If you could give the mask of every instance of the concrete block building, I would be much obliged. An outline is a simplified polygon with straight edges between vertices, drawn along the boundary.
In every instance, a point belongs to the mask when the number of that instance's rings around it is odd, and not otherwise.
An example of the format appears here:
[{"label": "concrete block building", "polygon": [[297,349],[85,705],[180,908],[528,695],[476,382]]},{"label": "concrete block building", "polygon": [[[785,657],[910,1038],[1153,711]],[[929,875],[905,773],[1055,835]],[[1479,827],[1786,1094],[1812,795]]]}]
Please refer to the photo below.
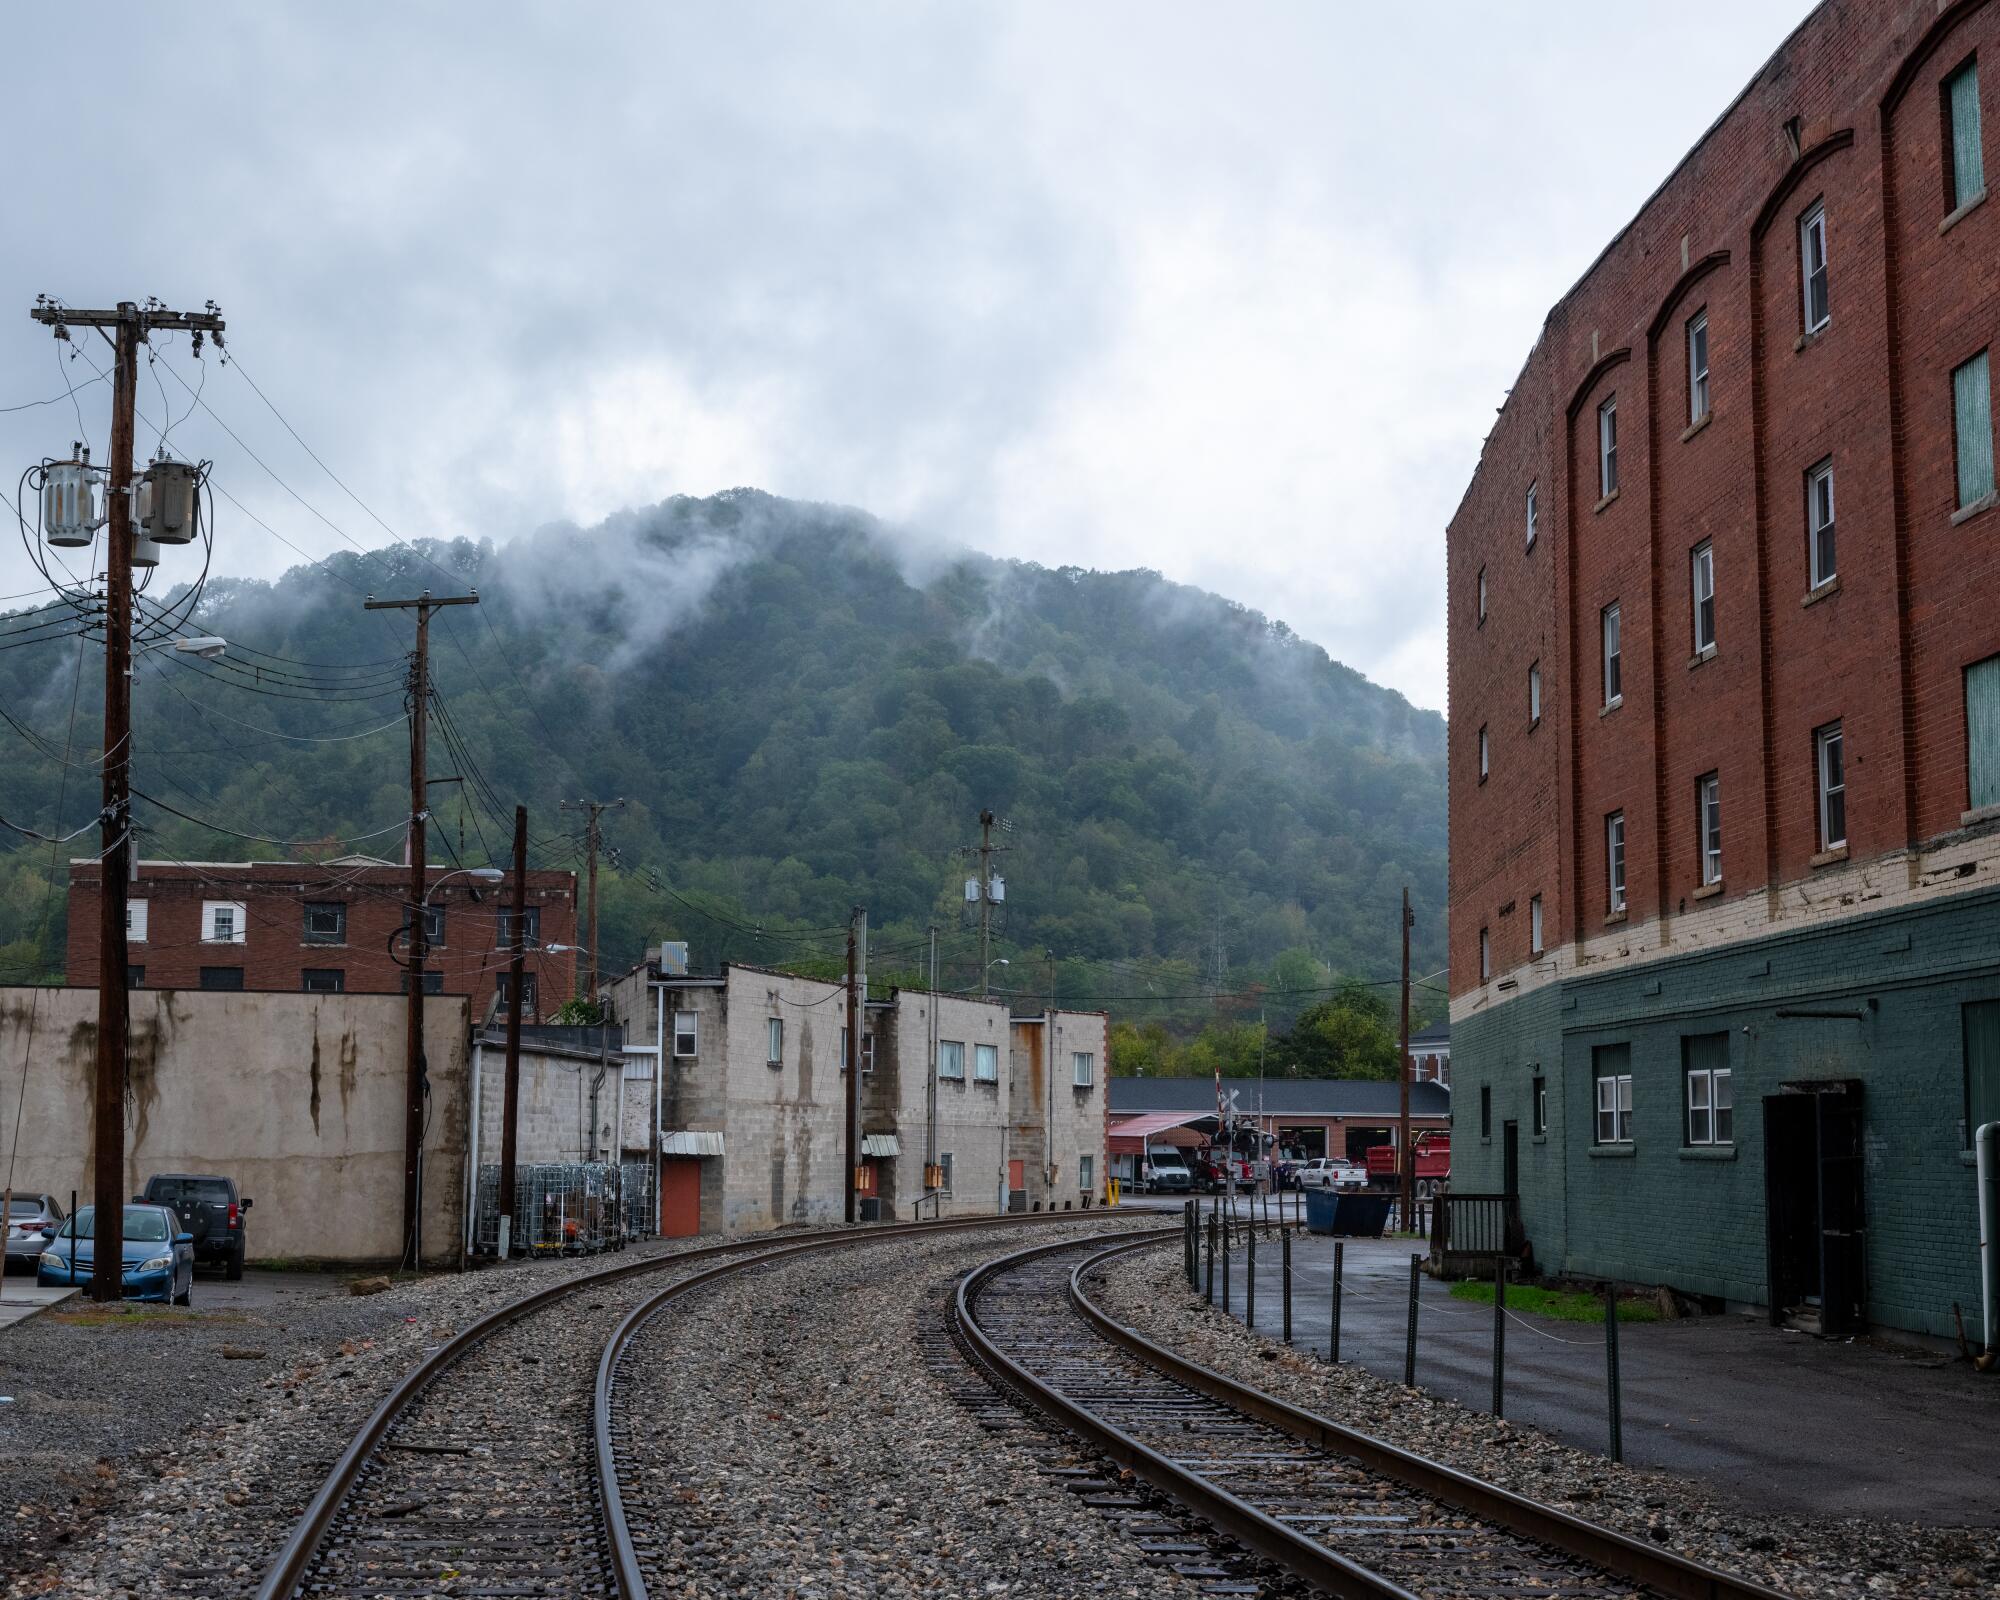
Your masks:
[{"label": "concrete block building", "polygon": [[2000,72],[2000,7],[1973,0],[1914,6],[1827,0],[1791,36],[1556,307],[1507,398],[1448,534],[1454,1188],[1515,1192],[1533,1253],[1543,1266],[1768,1308],[1773,1319],[1836,1334],[1869,1325],[1942,1334],[1980,1298],[1970,1131],[2000,1113],[2000,552],[1989,351],[2000,331],[2000,213],[1984,203]]}]

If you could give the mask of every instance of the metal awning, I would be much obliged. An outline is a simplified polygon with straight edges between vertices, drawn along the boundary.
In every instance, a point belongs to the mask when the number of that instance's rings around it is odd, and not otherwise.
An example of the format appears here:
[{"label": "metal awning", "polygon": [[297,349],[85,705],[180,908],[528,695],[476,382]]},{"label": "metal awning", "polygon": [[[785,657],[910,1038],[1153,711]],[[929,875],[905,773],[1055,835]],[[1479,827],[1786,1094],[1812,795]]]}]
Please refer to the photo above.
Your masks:
[{"label": "metal awning", "polygon": [[893,1134],[863,1134],[860,1154],[865,1157],[884,1157],[893,1158],[899,1155],[898,1137]]},{"label": "metal awning", "polygon": [[[1213,1112],[1180,1113],[1176,1112],[1156,1112],[1138,1114],[1110,1122],[1106,1128],[1108,1150],[1115,1154],[1141,1154],[1148,1140],[1194,1123],[1213,1119]],[[1198,1136],[1184,1135],[1175,1139],[1158,1139],[1163,1144],[1200,1143]]]},{"label": "metal awning", "polygon": [[718,1157],[724,1155],[724,1136],[721,1131],[701,1130],[675,1130],[663,1133],[661,1151],[662,1156],[703,1157]]}]

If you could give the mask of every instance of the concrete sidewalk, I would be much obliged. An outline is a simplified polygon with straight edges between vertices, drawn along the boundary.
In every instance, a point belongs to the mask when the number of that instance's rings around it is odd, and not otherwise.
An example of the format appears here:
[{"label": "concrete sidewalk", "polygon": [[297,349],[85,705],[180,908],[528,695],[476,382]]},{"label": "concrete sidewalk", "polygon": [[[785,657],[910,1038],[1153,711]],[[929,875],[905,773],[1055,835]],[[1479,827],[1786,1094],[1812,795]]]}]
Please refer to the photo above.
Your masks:
[{"label": "concrete sidewalk", "polygon": [[9,1280],[0,1289],[0,1332],[79,1293],[76,1287],[43,1287],[30,1280]]},{"label": "concrete sidewalk", "polygon": [[[2000,1525],[2000,1382],[1947,1357],[1781,1332],[1759,1319],[1731,1316],[1620,1325],[1623,1445],[1626,1463],[1690,1474],[1724,1485],[1753,1508],[1954,1525]],[[1602,1327],[1511,1312],[1506,1328],[1505,1415],[1584,1449],[1608,1450],[1606,1366]],[[1404,1368],[1410,1258],[1422,1242],[1345,1239],[1341,1358],[1399,1382]],[[1421,1386],[1483,1412],[1491,1404],[1492,1307],[1451,1298],[1448,1285],[1424,1276],[1420,1283],[1416,1377]],[[1327,1353],[1334,1241],[1321,1235],[1293,1235],[1293,1343]],[[1276,1236],[1258,1242],[1256,1328],[1263,1337],[1279,1338],[1282,1316],[1280,1251]],[[1231,1262],[1232,1314],[1242,1319],[1246,1261],[1240,1249]],[[1222,1262],[1217,1259],[1216,1304],[1222,1306]]]}]

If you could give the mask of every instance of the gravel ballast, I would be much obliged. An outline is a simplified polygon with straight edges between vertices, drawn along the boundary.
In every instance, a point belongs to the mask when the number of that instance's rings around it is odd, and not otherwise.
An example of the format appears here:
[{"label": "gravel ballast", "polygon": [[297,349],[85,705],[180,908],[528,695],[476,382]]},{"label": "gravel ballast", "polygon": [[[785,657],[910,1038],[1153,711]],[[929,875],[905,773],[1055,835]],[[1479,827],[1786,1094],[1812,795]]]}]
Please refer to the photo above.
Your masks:
[{"label": "gravel ballast", "polygon": [[1105,1309],[1148,1337],[1200,1363],[1330,1419],[1617,1531],[1809,1600],[1876,1600],[1879,1596],[2000,1597],[2000,1530],[1921,1528],[1895,1522],[1747,1514],[1706,1484],[1665,1473],[1628,1469],[1593,1453],[1566,1446],[1533,1428],[1517,1426],[1347,1365],[1331,1367],[1321,1357],[1254,1334],[1191,1294],[1171,1246],[1114,1263],[1097,1279],[1096,1298]]}]

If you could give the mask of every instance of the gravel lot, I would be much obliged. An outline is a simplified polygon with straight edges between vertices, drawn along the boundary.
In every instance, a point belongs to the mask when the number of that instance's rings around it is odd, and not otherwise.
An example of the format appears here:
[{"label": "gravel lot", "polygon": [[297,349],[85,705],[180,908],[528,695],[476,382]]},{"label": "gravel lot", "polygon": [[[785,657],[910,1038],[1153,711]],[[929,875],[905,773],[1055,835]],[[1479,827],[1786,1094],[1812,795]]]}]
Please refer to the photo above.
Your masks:
[{"label": "gravel lot", "polygon": [[[940,1307],[959,1273],[1011,1247],[990,1236],[893,1244],[772,1267],[680,1303],[648,1328],[621,1371],[621,1410],[633,1432],[627,1493],[673,1509],[671,1533],[651,1552],[651,1592],[679,1596],[766,1595],[811,1600],[888,1596],[1179,1597],[1199,1592],[1190,1582],[1151,1565],[1115,1527],[1080,1505],[1039,1469],[1084,1460],[1048,1435],[983,1431],[926,1363],[925,1342],[936,1337]],[[1035,1240],[1103,1232],[1102,1220],[1035,1233]]]},{"label": "gravel lot", "polygon": [[1370,1434],[1632,1536],[1655,1540],[1689,1557],[1757,1579],[1805,1600],[1877,1600],[1877,1596],[2000,1597],[2000,1530],[1919,1528],[1887,1521],[1748,1515],[1708,1486],[1667,1474],[1626,1469],[1601,1456],[1565,1446],[1536,1430],[1507,1423],[1345,1365],[1332,1369],[1319,1356],[1288,1349],[1250,1332],[1190,1294],[1171,1246],[1113,1265],[1104,1276],[1099,1300],[1112,1312],[1148,1336],[1233,1377]]}]

